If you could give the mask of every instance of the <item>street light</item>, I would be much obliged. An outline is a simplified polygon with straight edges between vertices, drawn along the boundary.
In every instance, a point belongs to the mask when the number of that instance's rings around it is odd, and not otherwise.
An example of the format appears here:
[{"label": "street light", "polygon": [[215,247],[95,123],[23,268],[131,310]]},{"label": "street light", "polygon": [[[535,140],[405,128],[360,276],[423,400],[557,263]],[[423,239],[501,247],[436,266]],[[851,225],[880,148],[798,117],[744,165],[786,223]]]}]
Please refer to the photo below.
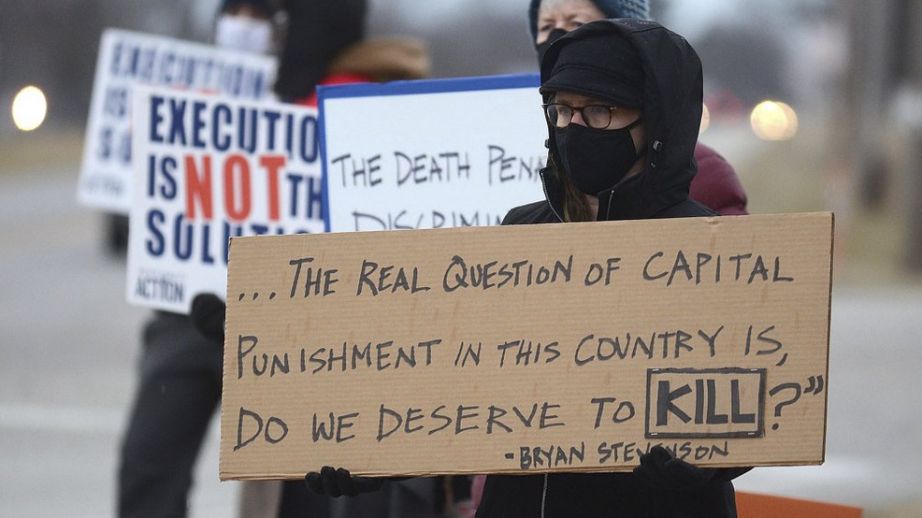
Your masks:
[{"label": "street light", "polygon": [[784,102],[767,100],[760,103],[752,110],[750,118],[752,129],[758,138],[769,141],[784,141],[793,139],[797,133],[799,124],[797,115],[793,108]]},{"label": "street light", "polygon": [[47,112],[47,100],[42,90],[35,86],[30,85],[21,89],[14,98],[11,109],[13,121],[16,127],[20,130],[26,132],[37,129],[44,122]]}]

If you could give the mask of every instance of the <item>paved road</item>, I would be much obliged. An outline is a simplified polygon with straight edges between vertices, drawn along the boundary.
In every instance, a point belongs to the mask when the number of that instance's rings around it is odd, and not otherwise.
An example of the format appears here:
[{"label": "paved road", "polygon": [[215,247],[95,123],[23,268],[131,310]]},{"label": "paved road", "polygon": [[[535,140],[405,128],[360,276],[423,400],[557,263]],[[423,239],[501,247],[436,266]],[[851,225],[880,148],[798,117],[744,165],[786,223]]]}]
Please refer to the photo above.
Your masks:
[{"label": "paved road", "polygon": [[[124,304],[124,264],[105,256],[100,245],[101,216],[78,207],[74,198],[75,175],[63,170],[0,175],[0,341],[0,516],[60,517],[112,516],[116,451],[133,388],[133,367],[137,357],[139,328],[147,312]],[[922,365],[922,290],[905,287],[861,289],[845,287],[834,292],[827,464],[821,467],[760,468],[739,479],[738,488],[859,505],[873,510],[922,499],[922,415],[919,411],[919,370]],[[214,426],[199,466],[192,516],[205,517],[232,516],[237,485],[217,482],[217,430]]]},{"label": "paved road", "polygon": [[[114,478],[119,440],[134,388],[134,366],[138,356],[140,328],[149,311],[128,306],[124,301],[124,261],[107,257],[100,245],[101,215],[79,207],[75,200],[75,175],[64,170],[0,175],[0,331],[0,464],[0,517],[114,517]],[[217,427],[215,422],[199,467],[193,505],[194,517],[233,517],[236,483],[220,484],[217,479]]]},{"label": "paved road", "polygon": [[853,504],[871,509],[881,509],[908,502],[922,502],[922,429],[920,369],[922,365],[922,291],[906,289],[843,289],[835,290],[833,295],[827,435],[827,461],[822,467],[771,468],[758,469],[742,477],[737,485],[740,489]]}]

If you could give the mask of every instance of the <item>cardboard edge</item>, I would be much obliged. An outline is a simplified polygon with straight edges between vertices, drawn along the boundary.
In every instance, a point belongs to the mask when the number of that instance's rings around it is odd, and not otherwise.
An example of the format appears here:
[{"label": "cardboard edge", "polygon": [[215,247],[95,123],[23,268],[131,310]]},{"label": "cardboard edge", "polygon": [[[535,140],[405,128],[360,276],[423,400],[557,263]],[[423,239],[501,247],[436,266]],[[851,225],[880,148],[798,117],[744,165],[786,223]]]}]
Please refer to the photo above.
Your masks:
[{"label": "cardboard edge", "polygon": [[835,228],[835,216],[834,212],[827,212],[830,236],[829,265],[828,288],[827,311],[826,348],[826,366],[825,370],[826,388],[824,399],[824,421],[823,438],[821,452],[821,466],[825,461],[827,448],[828,434],[828,425],[829,387],[830,380],[829,375],[831,332],[832,293],[834,274]]},{"label": "cardboard edge", "polygon": [[[225,469],[225,464],[227,457],[223,452],[225,445],[224,443],[226,438],[224,427],[226,405],[224,405],[225,398],[225,394],[228,384],[225,382],[224,377],[228,370],[228,353],[231,349],[226,331],[226,323],[228,320],[227,310],[230,310],[230,305],[226,303],[225,318],[225,333],[223,347],[221,397],[219,404],[219,445],[219,480],[223,482],[229,480],[244,480],[241,478],[232,478]],[[228,244],[228,258],[227,271],[230,272],[230,265],[234,256],[233,251],[233,244],[238,237],[232,235]],[[230,275],[225,275],[225,293],[229,293],[229,285]]]},{"label": "cardboard edge", "polygon": [[[631,472],[635,465],[616,467],[591,467],[579,470],[565,469],[539,469],[524,471],[513,468],[506,470],[491,470],[487,472],[479,470],[399,471],[362,471],[358,470],[350,471],[354,475],[372,478],[387,477],[422,477],[476,475],[507,475],[522,476],[546,474],[574,473],[578,474],[621,473]],[[220,481],[302,480],[307,473],[296,472],[270,472],[254,474],[245,474],[221,469],[219,473]],[[808,462],[757,463],[752,467],[795,467],[818,466],[822,465],[823,460]],[[737,468],[739,464],[727,463],[707,464],[707,468]]]}]

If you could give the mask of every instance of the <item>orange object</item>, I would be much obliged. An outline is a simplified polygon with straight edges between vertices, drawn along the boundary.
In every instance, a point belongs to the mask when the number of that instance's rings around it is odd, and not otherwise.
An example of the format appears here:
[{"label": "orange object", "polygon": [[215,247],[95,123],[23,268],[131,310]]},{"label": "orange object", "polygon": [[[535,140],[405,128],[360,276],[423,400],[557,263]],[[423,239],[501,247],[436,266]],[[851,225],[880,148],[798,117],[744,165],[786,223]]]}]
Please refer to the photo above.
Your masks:
[{"label": "orange object", "polygon": [[862,509],[835,504],[822,503],[775,496],[736,492],[738,518],[745,518],[862,518]]}]

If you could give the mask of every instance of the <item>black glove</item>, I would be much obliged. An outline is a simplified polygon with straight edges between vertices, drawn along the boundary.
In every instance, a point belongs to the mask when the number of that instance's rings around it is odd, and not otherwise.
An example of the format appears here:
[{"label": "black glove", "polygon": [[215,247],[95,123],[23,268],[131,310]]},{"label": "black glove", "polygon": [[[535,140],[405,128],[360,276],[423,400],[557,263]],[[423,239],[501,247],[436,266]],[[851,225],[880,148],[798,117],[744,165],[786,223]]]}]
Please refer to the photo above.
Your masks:
[{"label": "black glove", "polygon": [[648,452],[640,457],[641,464],[634,469],[634,474],[654,488],[680,492],[692,492],[711,487],[720,485],[746,472],[752,468],[701,468],[674,457],[670,451],[661,446],[655,446]]},{"label": "black glove", "polygon": [[222,347],[224,343],[224,330],[226,305],[220,298],[210,292],[196,295],[192,302],[191,313],[191,319],[195,328],[205,337],[216,342]]},{"label": "black glove", "polygon": [[336,469],[329,466],[323,466],[320,473],[314,472],[307,473],[305,477],[305,483],[309,489],[318,494],[335,497],[344,496],[356,496],[362,493],[372,492],[380,489],[387,478],[376,478],[352,476],[347,469],[340,468]]}]

